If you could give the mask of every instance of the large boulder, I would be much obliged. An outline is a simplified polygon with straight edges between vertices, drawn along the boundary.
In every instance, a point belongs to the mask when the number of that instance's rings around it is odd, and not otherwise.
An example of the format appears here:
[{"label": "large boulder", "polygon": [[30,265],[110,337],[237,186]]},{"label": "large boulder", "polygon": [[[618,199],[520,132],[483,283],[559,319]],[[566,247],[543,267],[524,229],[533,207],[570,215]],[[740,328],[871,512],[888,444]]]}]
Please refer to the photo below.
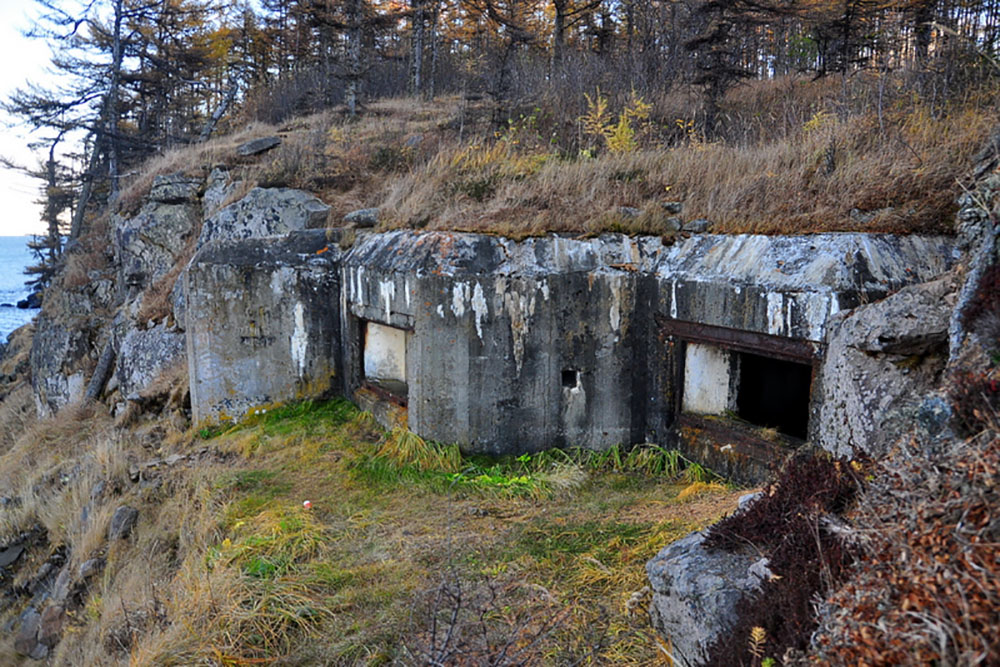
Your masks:
[{"label": "large boulder", "polygon": [[698,531],[666,546],[646,566],[647,574],[653,593],[650,609],[651,623],[668,642],[674,665],[680,667],[706,664],[708,660],[707,650],[737,623],[737,607],[740,601],[759,592],[761,585],[772,575],[767,566],[767,560],[754,551],[739,553],[708,549],[704,544],[708,531]]},{"label": "large boulder", "polygon": [[202,184],[202,179],[187,176],[182,173],[175,173],[156,176],[147,199],[152,202],[169,204],[196,203]]},{"label": "large boulder", "polygon": [[139,399],[162,372],[179,363],[184,359],[186,352],[184,333],[169,329],[162,323],[147,330],[132,330],[126,334],[119,350],[115,376],[121,395],[127,399],[134,400]]},{"label": "large boulder", "polygon": [[[150,199],[133,219],[116,218],[115,230],[119,288],[145,289],[161,278],[173,268],[200,221],[200,211],[197,203],[187,200],[166,202]],[[164,184],[162,198],[170,197]]]},{"label": "large boulder", "polygon": [[322,227],[325,223],[330,208],[316,197],[299,190],[284,188],[255,188],[242,199],[224,208],[205,220],[198,242],[199,249],[212,240],[234,240],[281,235],[308,228]]},{"label": "large boulder", "polygon": [[229,172],[222,168],[216,167],[210,172],[202,198],[202,212],[205,219],[210,218],[220,211],[224,205],[242,185],[242,181],[231,181]]},{"label": "large boulder", "polygon": [[829,331],[826,357],[818,384],[822,397],[816,443],[838,456],[852,457],[858,451],[877,457],[883,456],[900,435],[919,422],[925,397],[937,387],[947,359],[949,321],[957,296],[957,285],[953,276],[948,276],[934,281],[908,287],[880,301],[840,314]]},{"label": "large boulder", "polygon": [[40,416],[47,417],[67,405],[83,398],[87,376],[83,369],[89,367],[88,359],[91,349],[90,340],[86,329],[55,319],[43,312],[36,321],[36,334],[33,338],[30,359],[32,385],[36,400],[36,407]]}]

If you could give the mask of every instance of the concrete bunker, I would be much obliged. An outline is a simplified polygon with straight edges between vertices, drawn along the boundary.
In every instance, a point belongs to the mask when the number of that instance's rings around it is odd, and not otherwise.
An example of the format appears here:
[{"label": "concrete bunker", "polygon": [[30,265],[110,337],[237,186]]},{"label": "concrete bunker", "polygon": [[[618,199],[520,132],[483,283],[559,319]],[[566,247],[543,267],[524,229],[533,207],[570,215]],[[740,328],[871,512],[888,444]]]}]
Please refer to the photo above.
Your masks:
[{"label": "concrete bunker", "polygon": [[[605,447],[657,441],[738,480],[757,481],[793,447],[816,438],[821,390],[817,387],[829,324],[842,312],[910,284],[929,280],[949,269],[952,259],[951,240],[940,238],[831,234],[796,237],[696,235],[670,245],[655,237],[535,238],[519,241],[475,234],[401,231],[360,234],[347,251],[328,244],[337,232],[297,233],[289,237],[230,242],[201,251],[189,269],[188,339],[194,413],[198,420],[241,414],[256,402],[290,400],[326,392],[349,396],[386,426],[403,426],[428,439],[458,444],[466,451],[496,454],[522,453],[556,446]],[[249,312],[268,329],[246,336]]]}]

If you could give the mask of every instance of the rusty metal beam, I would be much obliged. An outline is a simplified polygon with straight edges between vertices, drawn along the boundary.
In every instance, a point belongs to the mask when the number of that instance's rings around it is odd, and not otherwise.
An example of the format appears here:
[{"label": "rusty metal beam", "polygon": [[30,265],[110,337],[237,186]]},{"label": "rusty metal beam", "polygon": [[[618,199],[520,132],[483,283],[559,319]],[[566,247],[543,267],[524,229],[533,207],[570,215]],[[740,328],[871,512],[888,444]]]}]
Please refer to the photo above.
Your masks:
[{"label": "rusty metal beam", "polygon": [[824,346],[819,343],[721,327],[687,321],[677,320],[658,314],[655,319],[662,333],[667,336],[674,336],[690,342],[709,343],[724,348],[802,363],[814,363],[821,355]]}]

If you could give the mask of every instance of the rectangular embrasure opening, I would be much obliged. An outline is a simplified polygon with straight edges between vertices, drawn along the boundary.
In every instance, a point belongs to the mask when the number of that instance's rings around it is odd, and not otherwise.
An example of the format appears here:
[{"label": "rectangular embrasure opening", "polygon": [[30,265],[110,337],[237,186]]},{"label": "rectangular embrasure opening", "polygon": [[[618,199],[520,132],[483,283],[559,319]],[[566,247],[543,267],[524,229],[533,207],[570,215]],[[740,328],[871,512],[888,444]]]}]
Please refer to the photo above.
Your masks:
[{"label": "rectangular embrasure opening", "polygon": [[756,426],[775,429],[780,433],[803,440],[807,438],[812,370],[811,364],[785,360],[704,343],[686,343],[682,400],[682,411],[694,414],[724,416],[728,414]]},{"label": "rectangular embrasure opening", "polygon": [[810,365],[766,357],[749,353],[739,352],[739,377],[736,403],[738,416],[754,424],[775,429],[781,433],[805,440],[807,436],[812,369]]},{"label": "rectangular embrasure opening", "polygon": [[365,381],[404,399],[407,397],[408,391],[406,380],[406,331],[396,328],[372,322],[363,322],[363,373]]}]

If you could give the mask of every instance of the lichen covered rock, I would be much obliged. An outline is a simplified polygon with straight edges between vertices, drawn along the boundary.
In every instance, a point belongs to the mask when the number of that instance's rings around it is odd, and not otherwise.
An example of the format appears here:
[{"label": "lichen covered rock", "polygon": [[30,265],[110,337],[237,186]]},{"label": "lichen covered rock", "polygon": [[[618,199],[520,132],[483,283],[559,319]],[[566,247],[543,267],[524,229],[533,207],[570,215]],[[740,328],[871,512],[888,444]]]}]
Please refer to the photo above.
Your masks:
[{"label": "lichen covered rock", "polygon": [[302,191],[285,188],[255,188],[242,199],[222,209],[205,221],[198,242],[199,249],[212,240],[231,240],[280,235],[293,231],[322,226],[325,222],[330,208],[317,198]]},{"label": "lichen covered rock", "polygon": [[651,623],[668,642],[675,666],[689,666],[705,664],[708,659],[707,650],[737,622],[737,606],[741,600],[756,593],[771,574],[767,566],[767,560],[755,552],[737,553],[709,549],[705,547],[706,531],[698,531],[668,545],[645,565],[653,596],[650,608]]}]

